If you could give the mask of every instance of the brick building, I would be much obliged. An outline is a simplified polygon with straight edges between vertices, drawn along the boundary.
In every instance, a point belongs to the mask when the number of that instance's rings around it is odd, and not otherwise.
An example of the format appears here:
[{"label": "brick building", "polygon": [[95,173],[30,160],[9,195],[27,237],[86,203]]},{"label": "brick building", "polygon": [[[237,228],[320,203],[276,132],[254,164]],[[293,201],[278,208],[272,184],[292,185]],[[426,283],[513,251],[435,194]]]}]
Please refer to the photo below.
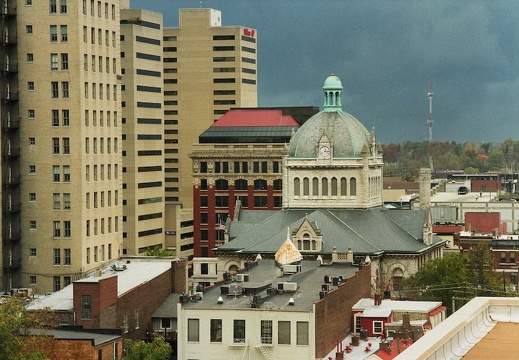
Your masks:
[{"label": "brick building", "polygon": [[297,128],[318,111],[318,107],[287,107],[283,108],[236,108],[229,111],[199,136],[199,143],[194,145],[191,155],[193,176],[194,236],[194,257],[205,257],[214,255],[211,249],[225,242],[224,225],[228,218],[234,219],[236,201],[239,200],[241,208],[250,209],[280,209],[282,204],[282,155],[286,145]]},{"label": "brick building", "polygon": [[148,330],[151,326],[151,318],[153,314],[168,297],[172,293],[181,293],[186,291],[187,272],[186,260],[175,260],[164,258],[126,258],[112,268],[106,269],[98,276],[82,279],[76,282],[60,291],[46,297],[35,300],[29,305],[28,310],[33,311],[49,310],[54,311],[62,324],[81,325],[87,328],[117,328],[122,329],[125,337],[135,340],[145,338]]}]

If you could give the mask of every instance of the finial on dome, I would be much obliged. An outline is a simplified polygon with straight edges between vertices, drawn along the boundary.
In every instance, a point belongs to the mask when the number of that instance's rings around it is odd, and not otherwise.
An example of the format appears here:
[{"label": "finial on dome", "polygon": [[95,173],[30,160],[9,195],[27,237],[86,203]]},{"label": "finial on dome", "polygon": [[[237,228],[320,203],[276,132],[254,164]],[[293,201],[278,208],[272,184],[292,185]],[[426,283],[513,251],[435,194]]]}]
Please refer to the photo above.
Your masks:
[{"label": "finial on dome", "polygon": [[325,80],[323,88],[324,92],[324,111],[336,111],[342,109],[341,100],[341,95],[343,87],[340,78],[332,74]]}]

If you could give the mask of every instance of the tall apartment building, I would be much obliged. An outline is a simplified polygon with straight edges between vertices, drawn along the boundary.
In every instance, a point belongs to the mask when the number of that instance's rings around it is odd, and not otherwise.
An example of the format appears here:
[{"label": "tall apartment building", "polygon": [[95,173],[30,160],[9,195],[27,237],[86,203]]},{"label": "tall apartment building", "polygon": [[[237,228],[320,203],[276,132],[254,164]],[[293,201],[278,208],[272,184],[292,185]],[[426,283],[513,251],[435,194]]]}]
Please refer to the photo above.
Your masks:
[{"label": "tall apartment building", "polygon": [[166,203],[180,203],[184,209],[191,209],[193,196],[191,175],[192,165],[189,155],[200,134],[232,107],[257,107],[257,31],[241,26],[222,26],[221,12],[213,9],[180,9],[179,14],[179,28],[164,28],[163,56],[164,74],[165,175]]},{"label": "tall apartment building", "polygon": [[163,107],[162,47],[163,27],[162,14],[139,9],[121,9],[121,56],[122,133],[123,221],[123,254],[133,255],[140,254],[153,247],[164,248],[165,214],[164,191],[164,140]]},{"label": "tall apartment building", "polygon": [[6,0],[2,11],[10,13],[3,15],[3,50],[8,52],[9,69],[17,72],[3,83],[3,104],[9,104],[2,120],[5,126],[12,119],[10,135],[5,137],[8,145],[2,148],[3,155],[5,169],[2,180],[10,194],[3,203],[4,209],[9,206],[10,221],[3,224],[3,249],[8,259],[4,287],[31,287],[39,292],[56,291],[119,256],[122,250],[121,155],[120,94],[118,79],[120,73],[119,48],[119,0],[48,1]]}]

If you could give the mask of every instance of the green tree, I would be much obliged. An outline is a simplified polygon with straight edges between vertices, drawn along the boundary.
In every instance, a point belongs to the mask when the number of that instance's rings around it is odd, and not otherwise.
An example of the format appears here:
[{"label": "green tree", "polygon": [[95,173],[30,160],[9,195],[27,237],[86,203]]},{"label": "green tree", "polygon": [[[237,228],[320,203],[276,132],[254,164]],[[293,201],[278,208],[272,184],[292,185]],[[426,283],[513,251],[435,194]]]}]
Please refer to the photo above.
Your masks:
[{"label": "green tree", "polygon": [[145,253],[146,256],[173,256],[174,254],[166,249],[163,249],[159,246],[155,246],[152,248],[148,248]]},{"label": "green tree", "polygon": [[157,337],[150,343],[142,341],[133,341],[127,338],[124,342],[124,346],[125,356],[122,358],[125,360],[162,360],[169,359],[173,351],[171,346],[165,341],[163,337]]},{"label": "green tree", "polygon": [[49,358],[43,349],[50,348],[46,346],[51,339],[45,336],[31,336],[31,330],[41,328],[40,323],[27,312],[21,300],[16,297],[11,297],[4,303],[0,305],[0,360],[41,360]]}]

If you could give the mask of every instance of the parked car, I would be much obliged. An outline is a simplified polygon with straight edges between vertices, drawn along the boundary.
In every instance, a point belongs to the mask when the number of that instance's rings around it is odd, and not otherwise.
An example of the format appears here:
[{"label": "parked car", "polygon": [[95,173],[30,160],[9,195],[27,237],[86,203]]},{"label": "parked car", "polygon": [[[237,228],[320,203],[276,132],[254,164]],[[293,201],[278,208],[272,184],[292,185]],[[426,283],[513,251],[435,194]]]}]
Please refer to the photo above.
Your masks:
[{"label": "parked car", "polygon": [[468,194],[469,191],[467,187],[466,186],[462,186],[458,188],[458,195],[464,195]]}]

